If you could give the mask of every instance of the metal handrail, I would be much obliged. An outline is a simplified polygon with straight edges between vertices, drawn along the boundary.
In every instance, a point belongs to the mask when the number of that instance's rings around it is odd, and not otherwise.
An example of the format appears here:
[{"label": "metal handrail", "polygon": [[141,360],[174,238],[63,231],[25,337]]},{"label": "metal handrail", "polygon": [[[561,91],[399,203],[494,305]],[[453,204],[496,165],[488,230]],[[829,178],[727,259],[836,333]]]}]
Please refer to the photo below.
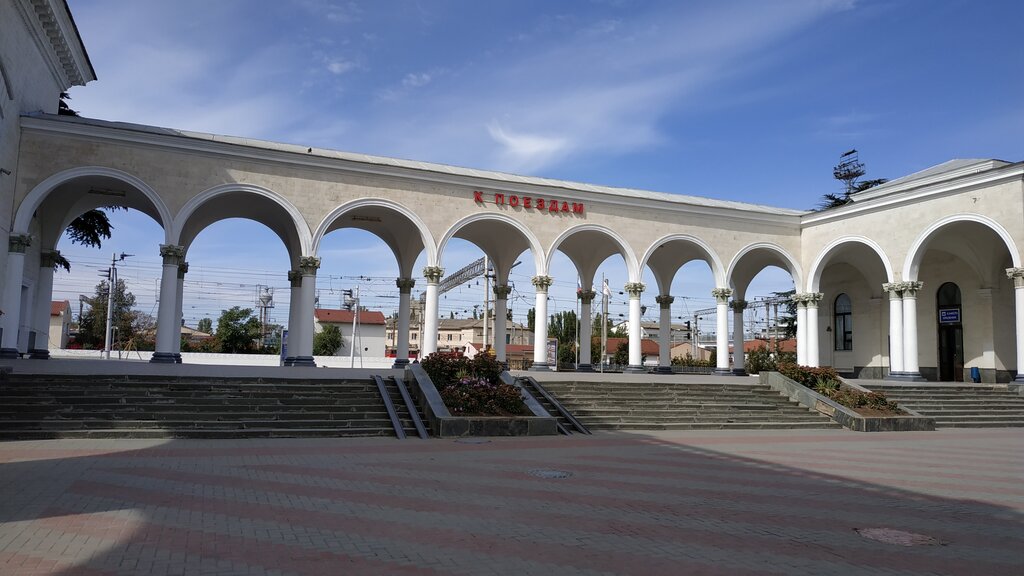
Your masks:
[{"label": "metal handrail", "polygon": [[398,378],[392,377],[392,380],[396,385],[405,403],[418,434],[421,439],[425,439],[429,437],[422,420],[419,415],[418,410],[404,382]]},{"label": "metal handrail", "polygon": [[400,439],[405,439],[406,435],[403,427],[398,417],[393,403],[382,379],[379,375],[372,375],[377,387],[380,395],[384,403],[397,437]]},{"label": "metal handrail", "polygon": [[527,376],[525,377],[520,377],[520,379],[528,381],[534,389],[542,395],[558,412],[561,416],[567,419],[578,432],[585,434],[591,434],[591,432],[580,422],[534,378]]}]

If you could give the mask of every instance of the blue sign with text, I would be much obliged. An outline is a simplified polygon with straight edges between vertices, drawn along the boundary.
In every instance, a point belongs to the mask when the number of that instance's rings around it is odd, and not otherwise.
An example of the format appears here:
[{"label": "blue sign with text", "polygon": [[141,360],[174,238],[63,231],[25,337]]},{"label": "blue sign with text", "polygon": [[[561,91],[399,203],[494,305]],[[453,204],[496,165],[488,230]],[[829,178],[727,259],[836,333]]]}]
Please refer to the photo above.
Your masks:
[{"label": "blue sign with text", "polygon": [[945,324],[961,323],[961,312],[959,308],[949,308],[947,309],[939,309],[939,322]]}]

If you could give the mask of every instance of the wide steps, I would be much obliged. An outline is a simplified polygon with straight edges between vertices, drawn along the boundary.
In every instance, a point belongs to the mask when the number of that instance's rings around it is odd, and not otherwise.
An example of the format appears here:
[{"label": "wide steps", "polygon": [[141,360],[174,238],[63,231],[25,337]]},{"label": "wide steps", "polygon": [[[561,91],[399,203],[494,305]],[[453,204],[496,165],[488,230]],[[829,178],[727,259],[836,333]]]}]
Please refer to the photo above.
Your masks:
[{"label": "wide steps", "polygon": [[910,386],[872,385],[871,390],[883,392],[891,399],[903,406],[935,419],[936,427],[943,428],[973,428],[1024,427],[1024,397],[1008,390],[1005,386],[940,386]]},{"label": "wide steps", "polygon": [[599,430],[654,430],[839,428],[838,424],[815,412],[810,411],[766,386],[751,384],[702,384],[545,382],[544,387],[588,428]]},{"label": "wide steps", "polygon": [[[55,378],[49,377],[33,378],[19,375],[17,379],[0,381],[0,439],[67,438],[219,438],[282,437],[393,436],[394,431],[376,386],[372,381],[355,381],[312,383],[308,380],[284,381],[255,380],[251,382],[203,378],[158,379],[142,377],[136,379],[80,376]],[[402,425],[409,430],[415,429],[407,412],[398,414]]]}]

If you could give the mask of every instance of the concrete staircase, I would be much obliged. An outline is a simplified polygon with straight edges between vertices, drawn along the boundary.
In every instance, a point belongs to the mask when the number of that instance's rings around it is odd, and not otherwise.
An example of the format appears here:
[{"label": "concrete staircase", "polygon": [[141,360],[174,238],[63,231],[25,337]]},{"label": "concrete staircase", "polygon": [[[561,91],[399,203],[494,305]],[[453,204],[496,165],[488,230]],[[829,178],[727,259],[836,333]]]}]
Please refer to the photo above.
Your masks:
[{"label": "concrete staircase", "polygon": [[1006,386],[970,386],[950,384],[912,385],[897,385],[875,382],[863,385],[874,391],[881,392],[901,405],[927,416],[934,417],[937,428],[1024,427],[1024,397],[1008,390]]},{"label": "concrete staircase", "polygon": [[[0,439],[91,438],[209,438],[391,436],[395,434],[376,386],[373,381],[316,381],[284,379],[242,379],[189,377],[8,375],[0,384]],[[401,414],[404,424],[413,427],[407,414]]]},{"label": "concrete staircase", "polygon": [[808,410],[768,387],[754,383],[714,383],[710,376],[707,383],[660,383],[656,380],[639,382],[600,382],[544,381],[543,385],[579,420],[591,430],[768,429],[809,429],[842,428],[826,416]]}]

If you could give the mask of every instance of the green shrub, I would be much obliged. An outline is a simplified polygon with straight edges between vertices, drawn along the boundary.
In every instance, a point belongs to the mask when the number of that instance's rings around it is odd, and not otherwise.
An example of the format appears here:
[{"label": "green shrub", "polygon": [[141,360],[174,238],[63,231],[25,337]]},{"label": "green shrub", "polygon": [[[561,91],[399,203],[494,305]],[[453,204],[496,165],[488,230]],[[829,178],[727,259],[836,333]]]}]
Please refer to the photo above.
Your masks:
[{"label": "green shrub", "polygon": [[695,367],[714,368],[716,365],[716,360],[713,354],[708,360],[702,360],[693,358],[691,354],[688,353],[684,356],[679,356],[675,357],[671,360],[672,365],[687,367]]},{"label": "green shrub", "polygon": [[835,369],[830,367],[810,367],[793,364],[782,364],[777,368],[780,374],[829,398],[843,406],[854,409],[859,408],[868,408],[900,414],[904,413],[895,402],[891,401],[881,392],[865,392],[844,387]]},{"label": "green shrub", "polygon": [[784,364],[795,364],[795,354],[791,352],[782,352],[777,345],[774,354],[768,344],[763,344],[745,355],[745,369],[748,374],[757,374],[764,371],[777,371],[779,365]]}]

